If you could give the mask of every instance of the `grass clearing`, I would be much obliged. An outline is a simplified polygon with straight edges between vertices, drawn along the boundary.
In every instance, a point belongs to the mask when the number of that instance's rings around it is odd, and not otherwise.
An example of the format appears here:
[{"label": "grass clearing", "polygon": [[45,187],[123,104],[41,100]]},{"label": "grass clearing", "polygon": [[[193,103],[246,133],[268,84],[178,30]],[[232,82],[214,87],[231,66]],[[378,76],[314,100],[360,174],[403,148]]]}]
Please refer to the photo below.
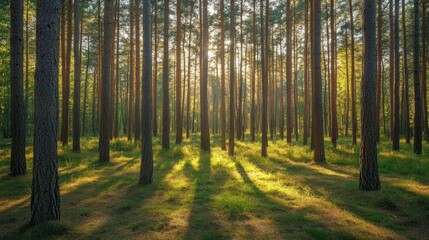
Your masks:
[{"label": "grass clearing", "polygon": [[311,162],[312,153],[308,147],[295,143],[291,146],[278,139],[269,142],[268,158],[260,158],[260,143],[236,142],[236,156],[231,158],[220,149],[220,136],[212,138],[212,152],[208,153],[199,151],[199,135],[193,135],[179,145],[172,145],[170,151],[160,150],[160,138],[154,138],[154,183],[149,186],[139,186],[140,148],[138,143],[129,142],[124,138],[111,142],[111,163],[98,163],[98,140],[94,138],[82,138],[82,152],[73,154],[71,146],[59,147],[59,167],[61,198],[61,220],[29,228],[32,171],[32,149],[28,146],[27,155],[29,172],[26,176],[14,177],[9,176],[9,150],[6,146],[0,149],[0,239],[114,239],[119,237],[125,239],[429,239],[429,145],[425,144],[423,156],[412,155],[412,146],[402,143],[400,152],[393,152],[389,141],[384,138],[379,147],[379,165],[382,187],[380,192],[358,192],[359,165],[358,161],[359,147],[351,145],[349,139],[341,138],[336,149],[326,142],[327,165],[316,165]]}]

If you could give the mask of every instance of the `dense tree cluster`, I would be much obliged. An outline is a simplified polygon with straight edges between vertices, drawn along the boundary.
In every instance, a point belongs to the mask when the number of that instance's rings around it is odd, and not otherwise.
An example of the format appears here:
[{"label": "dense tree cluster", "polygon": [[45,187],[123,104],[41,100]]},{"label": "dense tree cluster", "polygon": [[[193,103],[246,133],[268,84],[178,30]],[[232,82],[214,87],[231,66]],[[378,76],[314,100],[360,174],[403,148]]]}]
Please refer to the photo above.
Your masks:
[{"label": "dense tree cluster", "polygon": [[429,141],[427,89],[428,35],[427,1],[414,0],[380,0],[376,1],[336,0],[325,1],[309,0],[232,0],[228,1],[188,0],[52,0],[12,0],[0,7],[0,129],[4,138],[11,138],[11,174],[19,175],[27,172],[25,154],[26,136],[34,136],[34,152],[31,225],[60,218],[59,201],[57,141],[69,145],[69,136],[73,135],[73,151],[80,152],[80,137],[90,135],[99,136],[99,161],[110,161],[109,141],[122,136],[141,143],[142,151],[140,184],[151,184],[153,171],[152,136],[162,135],[162,149],[170,149],[170,134],[174,133],[176,144],[180,144],[193,133],[200,132],[202,151],[211,151],[211,135],[221,134],[221,148],[234,156],[234,141],[261,141],[261,156],[269,156],[269,141],[279,137],[291,145],[298,141],[311,146],[315,163],[326,163],[324,139],[327,135],[335,147],[340,136],[348,138],[351,130],[350,142],[356,146],[360,135],[360,190],[380,190],[377,163],[377,144],[382,136],[391,139],[393,150],[399,150],[402,136],[408,145],[413,140],[415,154],[422,154],[422,140]]}]

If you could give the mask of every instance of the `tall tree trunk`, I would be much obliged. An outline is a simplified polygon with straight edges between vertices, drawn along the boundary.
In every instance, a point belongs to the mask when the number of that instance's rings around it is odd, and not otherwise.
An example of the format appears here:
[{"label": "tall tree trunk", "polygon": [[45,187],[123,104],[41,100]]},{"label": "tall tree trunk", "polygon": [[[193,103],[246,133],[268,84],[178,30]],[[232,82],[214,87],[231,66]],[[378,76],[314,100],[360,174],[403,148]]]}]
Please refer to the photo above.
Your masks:
[{"label": "tall tree trunk", "polygon": [[376,114],[375,111],[376,91],[376,3],[372,0],[364,0],[363,20],[364,52],[364,69],[362,83],[361,100],[362,98],[362,127],[360,155],[360,174],[359,189],[366,191],[375,191],[380,190],[380,183],[378,174],[376,134],[375,119]]},{"label": "tall tree trunk", "polygon": [[336,54],[337,50],[336,43],[336,30],[335,7],[335,0],[331,0],[331,6],[330,12],[331,16],[331,77],[330,96],[331,104],[330,102],[331,118],[331,140],[333,145],[336,146],[337,140],[338,131],[337,108],[337,67],[337,61]]},{"label": "tall tree trunk", "polygon": [[239,65],[240,63],[239,74],[239,85],[237,90],[238,94],[238,99],[237,120],[237,139],[241,141],[242,129],[242,117],[243,99],[242,101],[243,95],[243,77],[242,73],[243,69],[243,28],[242,24],[243,20],[242,14],[243,16],[243,0],[241,0],[240,3],[240,54],[239,56],[240,60]]},{"label": "tall tree trunk", "polygon": [[57,134],[58,124],[58,66],[59,20],[60,0],[41,1],[37,1],[36,20],[36,62],[35,85],[35,98],[34,145],[33,174],[31,204],[31,214],[30,225],[33,226],[47,221],[60,219],[60,197],[58,175]]},{"label": "tall tree trunk", "polygon": [[75,0],[74,5],[74,37],[73,41],[74,59],[74,81],[73,104],[73,151],[76,152],[80,151],[80,103],[81,81],[81,69],[80,46],[80,0]]},{"label": "tall tree trunk", "polygon": [[287,97],[287,114],[286,118],[287,124],[286,122],[287,128],[287,141],[290,145],[292,137],[292,43],[291,39],[292,35],[292,16],[290,4],[291,0],[287,0],[286,5],[286,15],[287,19],[286,20],[287,24],[286,35],[286,49],[287,47],[286,54],[286,83],[287,89],[286,93]]},{"label": "tall tree trunk", "polygon": [[128,141],[132,141],[132,134],[135,126],[134,123],[134,91],[135,93],[134,87],[135,83],[134,82],[135,76],[134,53],[135,55],[134,48],[134,19],[135,21],[134,14],[134,0],[130,0],[130,36],[129,34],[130,42],[130,67],[129,71],[130,71],[129,93],[128,105],[127,130],[127,135]]},{"label": "tall tree trunk", "polygon": [[[265,38],[266,30],[264,26],[264,7],[263,0],[260,1],[261,29],[261,47],[262,79],[262,110],[261,114],[262,120],[262,124],[261,128],[262,134],[262,142],[261,157],[267,157],[268,138],[267,137],[267,110],[268,84],[268,75],[266,65],[266,51]],[[267,14],[265,17],[266,18],[270,17]],[[268,9],[268,3],[266,7]]]},{"label": "tall tree trunk", "polygon": [[309,134],[308,131],[310,112],[309,106],[310,101],[309,94],[309,81],[308,77],[309,73],[308,62],[308,37],[309,33],[308,26],[308,15],[309,1],[311,0],[305,0],[305,23],[304,50],[304,117],[303,121],[304,121],[303,141],[303,145],[307,145],[308,137]]},{"label": "tall tree trunk", "polygon": [[402,116],[403,127],[406,139],[406,143],[409,144],[410,142],[410,137],[411,139],[409,124],[410,126],[409,107],[409,89],[408,84],[409,80],[408,76],[408,72],[407,49],[407,45],[406,40],[407,42],[406,25],[406,11],[405,0],[402,0],[402,21],[403,43],[403,79],[403,97],[402,101],[403,105],[402,110],[403,111]]},{"label": "tall tree trunk", "polygon": [[225,102],[226,94],[226,86],[225,81],[226,77],[225,72],[225,25],[224,21],[225,17],[224,0],[221,0],[220,4],[221,24],[220,29],[221,27],[221,41],[220,45],[221,71],[221,97],[220,95],[221,101],[221,136],[222,134],[221,146],[222,150],[226,150],[226,100]]},{"label": "tall tree trunk", "polygon": [[71,55],[72,29],[72,10],[73,12],[72,5],[72,0],[68,0],[67,9],[67,37],[66,41],[67,43],[66,47],[65,72],[65,76],[62,88],[63,92],[62,99],[62,110],[61,141],[63,146],[67,145],[68,143],[69,110],[70,86],[70,75]]},{"label": "tall tree trunk", "polygon": [[427,103],[428,105],[427,94],[427,83],[426,85],[427,77],[427,34],[426,7],[426,1],[422,1],[422,13],[423,11],[422,18],[422,55],[421,84],[421,88],[420,92],[422,95],[423,113],[422,115],[423,119],[423,123],[424,139],[428,142],[429,142],[429,138],[428,115],[428,110]]},{"label": "tall tree trunk", "polygon": [[26,123],[25,106],[23,88],[23,0],[16,0],[14,1],[10,1],[10,15],[11,19],[10,38],[10,68],[11,90],[11,161],[10,170],[13,175],[20,175],[26,173],[26,164],[25,149],[26,145],[25,132],[25,121]]},{"label": "tall tree trunk", "polygon": [[163,89],[162,124],[162,149],[169,149],[170,147],[169,139],[170,123],[169,95],[169,63],[168,61],[169,55],[169,4],[170,0],[164,0],[164,6],[165,4],[164,13],[164,36],[163,59]]},{"label": "tall tree trunk", "polygon": [[115,91],[116,89],[115,96],[115,108],[114,129],[114,136],[117,140],[119,137],[119,98],[121,86],[120,84],[119,63],[119,57],[120,53],[119,48],[119,40],[120,34],[119,30],[120,24],[120,0],[116,0],[116,73],[115,77],[116,82],[116,86]]},{"label": "tall tree trunk", "polygon": [[299,116],[298,107],[299,109],[298,102],[298,77],[297,60],[298,62],[297,53],[297,45],[296,24],[296,1],[294,1],[293,8],[293,39],[294,63],[294,126],[295,140],[298,141],[299,139],[299,131],[298,133],[299,125]]},{"label": "tall tree trunk", "polygon": [[183,138],[182,133],[182,119],[181,92],[182,94],[181,85],[181,40],[182,30],[181,15],[181,11],[182,5],[181,0],[177,0],[177,4],[176,8],[177,8],[176,14],[177,14],[176,19],[177,23],[176,30],[176,74],[175,78],[176,82],[176,102],[175,100],[176,108],[175,107],[176,115],[175,113],[176,120],[176,143],[181,143]]},{"label": "tall tree trunk", "polygon": [[[280,100],[279,98],[280,103],[280,107],[279,112],[280,118],[279,125],[280,123],[279,129],[280,133],[280,137],[283,141],[284,137],[284,93],[283,88],[284,90],[283,73],[283,56],[284,55],[280,54],[280,90],[279,88],[280,94]],[[283,51],[282,40],[281,38],[280,43],[280,51]],[[280,29],[280,35],[283,36],[283,29],[281,24]]]},{"label": "tall tree trunk", "polygon": [[153,59],[154,65],[154,71],[152,83],[152,114],[153,136],[157,136],[158,134],[157,117],[157,88],[158,66],[158,24],[157,26],[158,20],[158,7],[157,9],[158,4],[157,1],[154,1],[154,31],[154,35],[155,47]]},{"label": "tall tree trunk", "polygon": [[399,114],[400,108],[400,100],[399,96],[400,80],[400,70],[399,39],[399,0],[395,0],[394,32],[394,39],[395,37],[394,46],[395,50],[394,59],[394,90],[393,95],[394,93],[393,102],[393,121],[392,150],[399,150],[400,126],[399,120],[400,112]]},{"label": "tall tree trunk", "polygon": [[312,77],[314,89],[313,90],[313,126],[314,148],[314,161],[317,163],[322,163],[326,162],[325,158],[324,143],[323,124],[322,101],[322,95],[321,62],[321,3],[317,0],[313,0],[313,4],[312,9],[313,14],[312,45]]},{"label": "tall tree trunk", "polygon": [[141,79],[140,78],[140,0],[135,0],[135,20],[136,20],[135,24],[136,30],[135,34],[136,48],[136,52],[135,50],[136,57],[135,62],[136,60],[135,81],[135,102],[134,127],[135,140],[140,140],[141,131],[140,110],[141,112],[140,97],[140,90],[141,92],[140,83]]},{"label": "tall tree trunk", "polygon": [[394,35],[395,37],[394,30],[395,32],[394,25],[394,10],[393,6],[394,4],[393,0],[389,0],[389,18],[390,32],[389,45],[390,49],[389,56],[389,79],[390,87],[389,92],[390,100],[389,105],[390,103],[390,116],[389,114],[390,122],[389,136],[393,141],[393,135],[394,107],[394,76],[395,54],[395,40]]},{"label": "tall tree trunk", "polygon": [[112,41],[113,16],[114,10],[114,5],[113,7],[114,0],[105,0],[104,5],[104,28],[102,65],[102,69],[101,96],[101,100],[100,119],[99,124],[100,128],[99,151],[99,162],[108,162],[110,158],[110,154],[109,147],[110,138],[109,133],[111,132],[109,128],[111,126],[110,121],[111,121],[110,114],[111,114],[109,106],[110,98],[110,91],[111,81],[110,70],[111,64],[110,51],[114,51],[109,46],[110,41]]},{"label": "tall tree trunk", "polygon": [[345,131],[345,135],[348,136],[349,120],[349,116],[350,108],[349,110],[350,102],[350,97],[349,78],[349,58],[348,47],[349,49],[348,42],[348,31],[346,28],[345,36],[346,62],[346,107],[346,111],[345,116],[346,114]]},{"label": "tall tree trunk", "polygon": [[419,32],[420,34],[419,19],[419,0],[414,0],[413,16],[414,18],[414,26],[413,49],[413,62],[414,68],[413,72],[414,82],[414,138],[413,149],[415,154],[421,154],[422,150],[422,109],[423,111],[422,104],[422,96],[420,92],[420,66],[419,62],[420,60],[419,56],[420,46],[420,39]]},{"label": "tall tree trunk", "polygon": [[250,127],[251,141],[254,142],[255,140],[256,111],[255,106],[255,95],[256,85],[255,87],[256,69],[257,68],[256,61],[257,50],[256,41],[256,0],[253,0],[253,4],[252,23],[252,37],[253,53],[252,66],[251,87],[251,96],[250,123]]},{"label": "tall tree trunk", "polygon": [[235,14],[235,0],[230,0],[231,9],[230,16],[230,39],[231,43],[230,46],[230,66],[229,70],[230,78],[230,85],[229,89],[230,97],[230,104],[229,108],[230,112],[229,117],[229,147],[228,152],[230,156],[234,156],[234,120],[235,106],[234,102],[235,68]]},{"label": "tall tree trunk", "polygon": [[25,56],[26,61],[25,68],[26,66],[25,73],[25,120],[29,119],[29,97],[30,93],[29,88],[29,0],[26,0],[26,31],[25,42],[26,40],[25,48],[25,52],[26,58]]},{"label": "tall tree trunk", "polygon": [[152,183],[153,167],[153,159],[151,123],[152,118],[151,113],[152,105],[151,85],[152,75],[152,47],[151,18],[151,0],[143,0],[143,56],[142,87],[142,114],[142,138],[142,155],[139,184],[148,184]]},{"label": "tall tree trunk", "polygon": [[382,40],[383,42],[382,35],[383,14],[382,7],[382,0],[376,0],[378,1],[378,5],[377,28],[377,81],[376,104],[376,138],[378,143],[380,140],[380,135],[381,105],[381,95],[383,90],[382,89],[382,67],[383,51]]},{"label": "tall tree trunk", "polygon": [[[191,5],[189,21],[189,28],[188,57],[188,75],[187,82],[188,80],[187,99],[187,104],[186,123],[186,138],[190,138],[190,119],[191,99],[191,80],[190,82],[191,76],[191,49],[192,31],[192,27],[193,15],[194,7],[193,2]],[[225,100],[222,97],[223,101]]]},{"label": "tall tree trunk", "polygon": [[351,35],[351,101],[351,108],[352,134],[352,144],[355,145],[357,144],[357,140],[356,136],[357,130],[357,123],[356,102],[356,78],[355,63],[354,30],[354,26],[353,7],[352,0],[349,0],[350,23]]},{"label": "tall tree trunk", "polygon": [[201,149],[205,151],[210,151],[210,144],[208,110],[208,95],[207,91],[208,73],[208,47],[209,41],[208,8],[207,10],[208,0],[203,0],[202,12],[203,20],[203,28],[202,41],[203,45],[202,60],[203,61],[202,68],[202,76],[200,86],[200,98],[201,130]]},{"label": "tall tree trunk", "polygon": [[85,135],[86,131],[86,113],[88,94],[88,83],[89,85],[88,79],[89,71],[90,53],[90,36],[88,36],[87,39],[87,53],[86,68],[85,73],[84,92],[83,110],[82,129],[82,135]]}]

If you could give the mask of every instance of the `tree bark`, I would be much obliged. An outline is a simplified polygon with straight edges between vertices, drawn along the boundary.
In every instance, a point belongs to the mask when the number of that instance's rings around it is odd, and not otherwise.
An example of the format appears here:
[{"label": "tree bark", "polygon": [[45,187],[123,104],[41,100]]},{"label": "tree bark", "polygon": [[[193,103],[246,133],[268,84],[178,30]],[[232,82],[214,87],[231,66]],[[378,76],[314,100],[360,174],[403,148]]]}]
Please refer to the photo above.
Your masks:
[{"label": "tree bark", "polygon": [[382,40],[383,42],[382,35],[383,14],[382,7],[382,0],[378,0],[377,32],[377,82],[376,103],[376,136],[377,142],[380,142],[380,135],[381,105],[382,83],[382,67],[383,51]]},{"label": "tree bark", "polygon": [[135,59],[136,63],[135,76],[135,106],[134,111],[135,109],[134,118],[134,128],[135,140],[140,140],[141,130],[141,123],[140,118],[141,104],[140,93],[141,89],[140,84],[141,79],[140,78],[141,74],[140,73],[140,21],[140,0],[135,0],[135,28],[136,26],[135,33],[136,48],[135,55],[136,53]]},{"label": "tree bark", "polygon": [[230,104],[229,108],[230,112],[229,117],[229,147],[228,152],[230,156],[234,156],[234,120],[235,106],[234,102],[235,68],[235,14],[235,2],[236,1],[232,0],[230,2],[231,6],[230,19],[230,42],[231,40],[230,49],[230,66],[229,70],[230,78],[230,88],[229,86],[230,92],[229,90],[230,96]]},{"label": "tree bark", "polygon": [[287,19],[286,20],[287,23],[286,34],[286,83],[287,113],[286,119],[287,131],[286,138],[288,143],[290,144],[292,139],[292,83],[292,43],[291,39],[292,33],[292,16],[290,4],[291,0],[287,0],[286,5],[286,15]]},{"label": "tree bark", "polygon": [[331,77],[330,96],[331,104],[330,102],[331,118],[331,140],[333,145],[336,146],[337,142],[338,133],[337,104],[337,65],[337,59],[336,55],[337,51],[336,40],[336,33],[335,4],[335,0],[331,0],[331,7],[330,12],[331,16]]},{"label": "tree bark", "polygon": [[75,0],[74,5],[74,37],[73,41],[74,59],[74,81],[73,104],[73,151],[76,152],[80,151],[80,103],[81,81],[81,69],[80,46],[80,13],[80,0]]},{"label": "tree bark", "polygon": [[37,1],[36,20],[36,62],[35,85],[35,109],[33,174],[31,204],[31,214],[30,225],[34,226],[47,221],[60,219],[60,196],[58,178],[57,132],[58,126],[58,66],[59,20],[60,0],[41,0]]},{"label": "tree bark", "polygon": [[400,112],[399,114],[400,108],[400,100],[399,96],[400,80],[400,63],[399,46],[400,48],[399,41],[399,0],[395,0],[394,21],[394,50],[395,48],[394,57],[394,71],[393,102],[393,121],[392,144],[392,150],[399,150],[400,126],[399,120]]},{"label": "tree bark", "polygon": [[100,129],[99,150],[99,162],[108,162],[110,158],[110,149],[109,145],[110,139],[110,131],[109,127],[111,126],[110,121],[111,121],[110,114],[111,114],[109,105],[110,99],[110,91],[111,81],[110,70],[111,64],[110,51],[114,51],[109,46],[110,41],[112,41],[112,34],[113,21],[114,5],[113,7],[114,0],[105,0],[104,5],[104,32],[103,45],[102,68],[101,97],[100,121],[99,122]]},{"label": "tree bark", "polygon": [[203,0],[202,12],[203,22],[203,29],[202,40],[203,46],[202,51],[203,49],[202,56],[202,75],[200,87],[200,98],[201,130],[201,149],[205,151],[210,151],[210,138],[208,112],[208,95],[207,91],[208,73],[208,49],[209,41],[208,8],[207,10],[208,0]]},{"label": "tree bark", "polygon": [[[267,106],[268,88],[268,79],[266,65],[266,51],[265,38],[266,30],[264,26],[264,7],[263,0],[260,1],[261,29],[261,52],[262,74],[262,113],[261,111],[262,123],[261,127],[262,135],[262,141],[261,146],[262,144],[261,155],[263,157],[267,157],[268,138],[267,137],[267,110],[268,104]],[[269,18],[266,15],[265,18]]]},{"label": "tree bark", "polygon": [[134,12],[134,0],[130,0],[130,36],[129,34],[130,42],[130,60],[129,69],[130,73],[129,74],[130,77],[129,86],[128,111],[127,124],[128,125],[127,130],[127,135],[128,141],[132,141],[132,134],[135,126],[134,123],[134,92],[135,92],[134,88],[135,82],[134,84],[135,75],[134,56],[135,52],[134,51],[134,19],[135,21]]},{"label": "tree bark", "polygon": [[62,112],[61,141],[63,146],[68,145],[69,117],[69,112],[70,90],[70,74],[71,56],[72,34],[72,20],[73,22],[72,15],[72,10],[73,12],[72,5],[72,0],[68,0],[67,9],[67,37],[66,41],[67,43],[66,47],[65,72],[65,76],[62,88],[63,92],[62,99]]},{"label": "tree bark", "polygon": [[311,0],[305,0],[305,28],[304,33],[305,31],[304,44],[304,116],[303,121],[304,121],[303,125],[304,129],[303,134],[303,145],[307,145],[308,138],[309,132],[308,134],[309,118],[310,114],[309,103],[310,102],[309,97],[309,81],[308,77],[309,73],[308,64],[308,37],[309,33],[308,26],[308,15],[309,1]]},{"label": "tree bark", "polygon": [[10,1],[10,15],[11,19],[10,34],[10,71],[11,93],[11,161],[10,170],[13,176],[24,174],[27,172],[25,150],[26,145],[25,132],[26,127],[25,124],[26,120],[23,87],[23,17],[23,0],[16,0],[14,1]]},{"label": "tree bark", "polygon": [[313,126],[314,148],[314,162],[319,163],[326,163],[325,156],[324,143],[323,124],[322,101],[322,90],[321,67],[321,4],[319,0],[313,0],[313,4],[312,9],[313,14],[312,45],[312,77],[314,89],[313,90]]},{"label": "tree bark", "polygon": [[151,16],[151,0],[143,0],[143,54],[142,83],[142,152],[141,167],[139,184],[148,184],[152,183],[153,167],[152,133],[151,129],[152,125],[151,123],[152,115],[151,117],[152,101],[151,89],[152,71],[152,49]]},{"label": "tree bark", "polygon": [[350,23],[351,35],[351,100],[352,98],[351,105],[351,110],[352,132],[352,144],[355,145],[357,144],[357,139],[356,135],[357,131],[357,125],[356,104],[356,83],[355,62],[355,49],[354,44],[355,46],[354,33],[354,24],[353,9],[352,0],[349,0]]},{"label": "tree bark", "polygon": [[163,100],[162,113],[163,111],[162,118],[162,149],[170,149],[169,137],[170,125],[169,92],[169,61],[168,63],[169,54],[169,0],[164,0],[164,6],[165,4],[164,13],[164,32],[163,67]]},{"label": "tree bark", "polygon": [[376,5],[374,0],[364,0],[363,21],[364,51],[364,67],[361,96],[362,108],[361,112],[362,116],[361,142],[360,155],[360,174],[359,189],[366,191],[375,191],[380,190],[380,183],[378,174],[376,134],[375,119],[376,114],[375,111],[376,91]]},{"label": "tree bark", "polygon": [[176,82],[176,102],[175,100],[176,108],[175,107],[176,115],[175,113],[176,121],[176,143],[181,143],[183,138],[182,133],[183,135],[182,126],[182,117],[181,94],[182,93],[181,86],[181,37],[182,33],[181,12],[182,4],[181,0],[177,0],[176,11],[176,53],[176,74],[175,78]]},{"label": "tree bark", "polygon": [[414,82],[414,138],[413,149],[415,153],[420,155],[422,151],[422,96],[420,92],[420,62],[419,64],[420,59],[419,55],[420,47],[420,39],[419,32],[420,34],[419,19],[419,0],[414,0],[414,5],[413,12],[414,22],[413,53],[413,62],[414,68],[413,72]]},{"label": "tree bark", "polygon": [[406,11],[405,0],[402,0],[402,27],[403,39],[402,44],[403,42],[403,84],[402,115],[402,123],[405,136],[406,140],[406,143],[409,144],[410,142],[410,137],[411,139],[409,124],[410,126],[409,109],[409,89],[408,84],[409,80],[408,73],[407,48],[407,44],[406,21]]}]

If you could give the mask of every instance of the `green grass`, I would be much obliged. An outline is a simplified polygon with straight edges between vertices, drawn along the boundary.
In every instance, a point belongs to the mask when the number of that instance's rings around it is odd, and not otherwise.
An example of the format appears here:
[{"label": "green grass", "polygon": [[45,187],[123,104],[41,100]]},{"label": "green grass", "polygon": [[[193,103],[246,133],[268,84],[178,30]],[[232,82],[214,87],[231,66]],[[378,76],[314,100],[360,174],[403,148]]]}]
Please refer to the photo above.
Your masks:
[{"label": "green grass", "polygon": [[61,195],[61,220],[43,224],[33,228],[29,227],[32,169],[32,148],[27,147],[28,175],[14,177],[8,176],[10,159],[8,146],[0,147],[0,239],[216,239],[429,239],[429,145],[425,143],[423,156],[412,155],[412,146],[402,143],[400,152],[393,152],[389,141],[384,138],[379,147],[379,165],[382,187],[380,192],[358,192],[359,162],[359,147],[350,145],[350,139],[343,137],[335,149],[326,138],[327,165],[312,164],[312,153],[308,147],[296,142],[291,146],[278,139],[269,142],[268,158],[260,158],[260,143],[236,142],[236,156],[231,158],[220,149],[220,136],[212,137],[212,152],[208,153],[199,151],[199,135],[193,135],[178,146],[173,144],[169,151],[160,150],[160,138],[154,138],[154,184],[147,186],[139,186],[140,149],[139,144],[122,139],[111,142],[111,163],[98,163],[98,141],[95,137],[82,139],[82,152],[73,154],[70,146],[59,148],[59,168]]}]

